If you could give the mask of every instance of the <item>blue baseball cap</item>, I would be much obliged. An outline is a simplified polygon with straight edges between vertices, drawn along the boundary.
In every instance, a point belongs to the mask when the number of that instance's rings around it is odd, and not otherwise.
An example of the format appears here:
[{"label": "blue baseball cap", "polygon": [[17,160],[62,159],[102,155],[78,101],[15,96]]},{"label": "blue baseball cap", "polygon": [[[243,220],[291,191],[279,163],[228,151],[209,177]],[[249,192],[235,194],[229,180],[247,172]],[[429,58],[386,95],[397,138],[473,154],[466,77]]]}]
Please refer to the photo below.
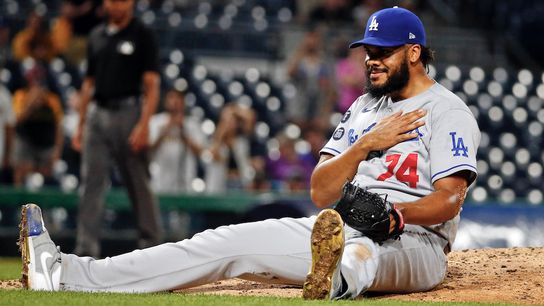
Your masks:
[{"label": "blue baseball cap", "polygon": [[379,10],[371,15],[367,22],[364,38],[350,44],[349,48],[355,48],[364,45],[368,45],[382,47],[392,47],[407,44],[415,44],[426,45],[426,39],[425,30],[422,21],[413,13],[407,9],[396,7]]}]

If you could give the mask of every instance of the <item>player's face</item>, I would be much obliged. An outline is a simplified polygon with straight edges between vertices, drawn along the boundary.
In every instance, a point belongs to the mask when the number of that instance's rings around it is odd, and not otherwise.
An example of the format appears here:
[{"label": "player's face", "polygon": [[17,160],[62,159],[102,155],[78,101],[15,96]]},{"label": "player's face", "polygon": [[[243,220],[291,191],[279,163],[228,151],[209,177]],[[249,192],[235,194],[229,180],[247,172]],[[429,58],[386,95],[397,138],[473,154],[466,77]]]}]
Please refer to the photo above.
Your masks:
[{"label": "player's face", "polygon": [[365,62],[367,70],[367,79],[366,90],[373,96],[377,97],[393,93],[399,91],[405,87],[409,80],[409,74],[408,63],[406,55],[406,46],[404,45],[399,47],[385,48],[370,46],[365,46],[365,50],[367,54]]}]

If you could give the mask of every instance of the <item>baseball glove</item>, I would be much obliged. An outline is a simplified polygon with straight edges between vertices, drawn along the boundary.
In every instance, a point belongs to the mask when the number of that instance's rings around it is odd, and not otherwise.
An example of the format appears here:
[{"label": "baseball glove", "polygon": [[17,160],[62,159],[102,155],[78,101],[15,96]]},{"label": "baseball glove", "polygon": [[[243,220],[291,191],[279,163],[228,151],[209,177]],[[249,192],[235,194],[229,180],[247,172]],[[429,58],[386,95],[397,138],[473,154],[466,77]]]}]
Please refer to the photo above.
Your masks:
[{"label": "baseball glove", "polygon": [[[365,236],[380,244],[389,239],[399,239],[404,229],[404,223],[402,215],[399,210],[395,208],[393,204],[384,199],[377,194],[369,192],[347,181],[343,188],[343,196],[334,208],[340,215],[346,224],[359,231]],[[390,215],[392,215],[395,221],[394,229],[390,234]]]}]

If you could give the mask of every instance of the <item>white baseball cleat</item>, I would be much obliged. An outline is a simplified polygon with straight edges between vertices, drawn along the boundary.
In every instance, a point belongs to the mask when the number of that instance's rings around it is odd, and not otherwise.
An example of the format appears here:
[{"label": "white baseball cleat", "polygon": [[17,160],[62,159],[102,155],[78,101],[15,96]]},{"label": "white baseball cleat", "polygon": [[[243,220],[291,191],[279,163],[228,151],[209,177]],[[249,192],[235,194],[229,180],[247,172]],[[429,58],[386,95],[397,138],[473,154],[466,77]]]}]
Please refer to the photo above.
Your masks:
[{"label": "white baseball cleat", "polygon": [[335,209],[324,209],[318,216],[313,227],[311,237],[312,262],[311,269],[306,278],[303,288],[303,299],[336,299],[341,290],[342,284],[342,280],[340,272],[340,264],[344,246],[344,230],[342,218]]},{"label": "white baseball cleat", "polygon": [[34,290],[38,290],[55,291],[59,290],[61,267],[61,254],[51,239],[44,225],[40,207],[34,204],[27,204],[22,206],[20,228],[19,245],[22,261],[22,271],[21,282],[24,288]]}]

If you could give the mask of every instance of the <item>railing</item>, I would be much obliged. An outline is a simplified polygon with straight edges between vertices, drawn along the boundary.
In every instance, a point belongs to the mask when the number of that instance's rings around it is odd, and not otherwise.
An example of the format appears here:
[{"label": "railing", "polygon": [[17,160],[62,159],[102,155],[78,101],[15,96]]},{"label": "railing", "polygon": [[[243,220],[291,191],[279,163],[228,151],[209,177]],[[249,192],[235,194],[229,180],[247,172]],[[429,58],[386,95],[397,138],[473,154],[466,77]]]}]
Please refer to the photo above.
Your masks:
[{"label": "railing", "polygon": [[[197,193],[191,194],[157,194],[161,209],[168,210],[176,209],[191,212],[205,211],[214,212],[229,212],[242,213],[257,205],[273,202],[279,199],[302,200],[309,200],[309,196],[305,193],[291,195],[287,195],[276,193],[255,193],[238,191],[240,192],[230,192],[223,194],[201,194]],[[63,192],[56,188],[44,188],[37,191],[33,191],[22,188],[0,187],[0,209],[3,207],[14,207],[29,203],[35,203],[45,208],[62,207],[68,209],[76,209],[78,204],[79,197],[77,192]],[[115,210],[124,211],[130,209],[130,201],[126,193],[123,189],[113,189],[107,193],[105,200],[106,207]]]}]

